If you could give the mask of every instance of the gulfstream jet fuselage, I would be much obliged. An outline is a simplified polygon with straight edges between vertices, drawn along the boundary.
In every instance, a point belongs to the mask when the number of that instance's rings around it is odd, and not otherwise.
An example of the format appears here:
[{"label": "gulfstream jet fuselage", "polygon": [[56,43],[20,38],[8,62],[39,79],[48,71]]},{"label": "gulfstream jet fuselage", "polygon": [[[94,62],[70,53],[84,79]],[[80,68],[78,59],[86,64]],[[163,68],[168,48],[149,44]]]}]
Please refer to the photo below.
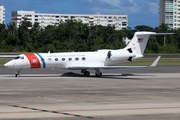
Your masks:
[{"label": "gulfstream jet fuselage", "polygon": [[[81,70],[81,71],[85,76],[89,76],[90,72],[86,70],[90,69],[94,69],[95,70],[95,74],[98,78],[99,77],[103,76],[99,69],[110,69],[131,68],[136,68],[147,67],[145,66],[113,66],[124,62],[131,62],[136,59],[144,57],[143,56],[143,54],[150,35],[156,35],[156,33],[154,32],[135,32],[134,36],[130,42],[125,48],[121,49],[114,50],[108,49],[99,50],[92,52],[72,52],[52,53],[31,53],[23,54],[19,55],[12,60],[3,65],[6,67],[11,68],[17,68],[18,70],[15,77],[19,76],[20,70],[24,68],[48,68],[57,67],[67,69]],[[152,65],[155,66],[155,64]]]}]

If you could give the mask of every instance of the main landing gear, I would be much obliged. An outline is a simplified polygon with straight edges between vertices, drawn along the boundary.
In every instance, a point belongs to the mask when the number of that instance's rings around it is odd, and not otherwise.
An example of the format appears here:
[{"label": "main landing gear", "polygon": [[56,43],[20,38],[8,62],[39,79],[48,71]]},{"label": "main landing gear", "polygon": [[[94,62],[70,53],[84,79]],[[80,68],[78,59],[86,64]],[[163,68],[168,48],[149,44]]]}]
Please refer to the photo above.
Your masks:
[{"label": "main landing gear", "polygon": [[88,76],[86,77],[90,76],[90,72],[88,71],[84,71],[84,76]]},{"label": "main landing gear", "polygon": [[[101,77],[102,75],[102,71],[101,73],[99,69],[95,69],[95,76],[97,77]],[[90,72],[86,70],[81,70],[81,73],[85,74],[84,75],[84,76],[89,77],[90,76]]]},{"label": "main landing gear", "polygon": [[101,71],[99,74],[95,73],[96,77],[101,77],[102,75]]}]

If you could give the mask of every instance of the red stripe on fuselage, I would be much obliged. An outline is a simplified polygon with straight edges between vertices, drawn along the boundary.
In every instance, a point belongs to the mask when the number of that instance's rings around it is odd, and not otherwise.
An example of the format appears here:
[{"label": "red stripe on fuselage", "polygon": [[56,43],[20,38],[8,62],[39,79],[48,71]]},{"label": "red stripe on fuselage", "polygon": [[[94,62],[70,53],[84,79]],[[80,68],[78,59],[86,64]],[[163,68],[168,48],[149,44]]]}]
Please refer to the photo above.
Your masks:
[{"label": "red stripe on fuselage", "polygon": [[29,54],[25,54],[25,55],[28,59],[30,63],[30,67],[33,68],[41,68],[41,64],[38,58],[35,54],[31,53]]}]

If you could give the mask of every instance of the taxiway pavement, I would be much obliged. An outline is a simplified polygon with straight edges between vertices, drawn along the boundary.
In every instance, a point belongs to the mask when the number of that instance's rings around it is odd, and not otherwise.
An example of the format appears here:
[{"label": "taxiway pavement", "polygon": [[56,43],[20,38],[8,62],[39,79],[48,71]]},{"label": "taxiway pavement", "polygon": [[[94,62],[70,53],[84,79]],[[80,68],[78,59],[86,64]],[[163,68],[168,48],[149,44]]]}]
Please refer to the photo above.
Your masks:
[{"label": "taxiway pavement", "polygon": [[14,69],[0,68],[0,120],[72,120],[96,120],[100,119],[105,120],[168,120],[179,120],[180,116],[180,70],[178,66],[172,66],[168,67],[149,68],[140,70],[103,70],[104,77],[98,78],[93,75],[90,77],[84,77],[78,73],[80,71],[72,71],[60,70],[54,71],[46,69],[42,71],[38,70],[32,71],[34,70],[28,70],[22,71],[21,77],[14,77]]}]

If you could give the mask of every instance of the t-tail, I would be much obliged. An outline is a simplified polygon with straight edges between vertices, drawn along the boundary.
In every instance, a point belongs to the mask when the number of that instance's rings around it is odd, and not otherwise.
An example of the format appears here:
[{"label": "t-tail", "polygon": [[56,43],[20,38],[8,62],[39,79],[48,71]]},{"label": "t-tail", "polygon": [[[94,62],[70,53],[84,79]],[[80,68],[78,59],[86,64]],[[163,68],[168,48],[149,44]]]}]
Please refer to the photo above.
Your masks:
[{"label": "t-tail", "polygon": [[135,32],[135,33],[132,39],[129,43],[125,48],[126,49],[131,49],[136,55],[137,56],[133,58],[135,59],[143,57],[144,52],[148,41],[150,35],[156,35],[156,32]]}]

